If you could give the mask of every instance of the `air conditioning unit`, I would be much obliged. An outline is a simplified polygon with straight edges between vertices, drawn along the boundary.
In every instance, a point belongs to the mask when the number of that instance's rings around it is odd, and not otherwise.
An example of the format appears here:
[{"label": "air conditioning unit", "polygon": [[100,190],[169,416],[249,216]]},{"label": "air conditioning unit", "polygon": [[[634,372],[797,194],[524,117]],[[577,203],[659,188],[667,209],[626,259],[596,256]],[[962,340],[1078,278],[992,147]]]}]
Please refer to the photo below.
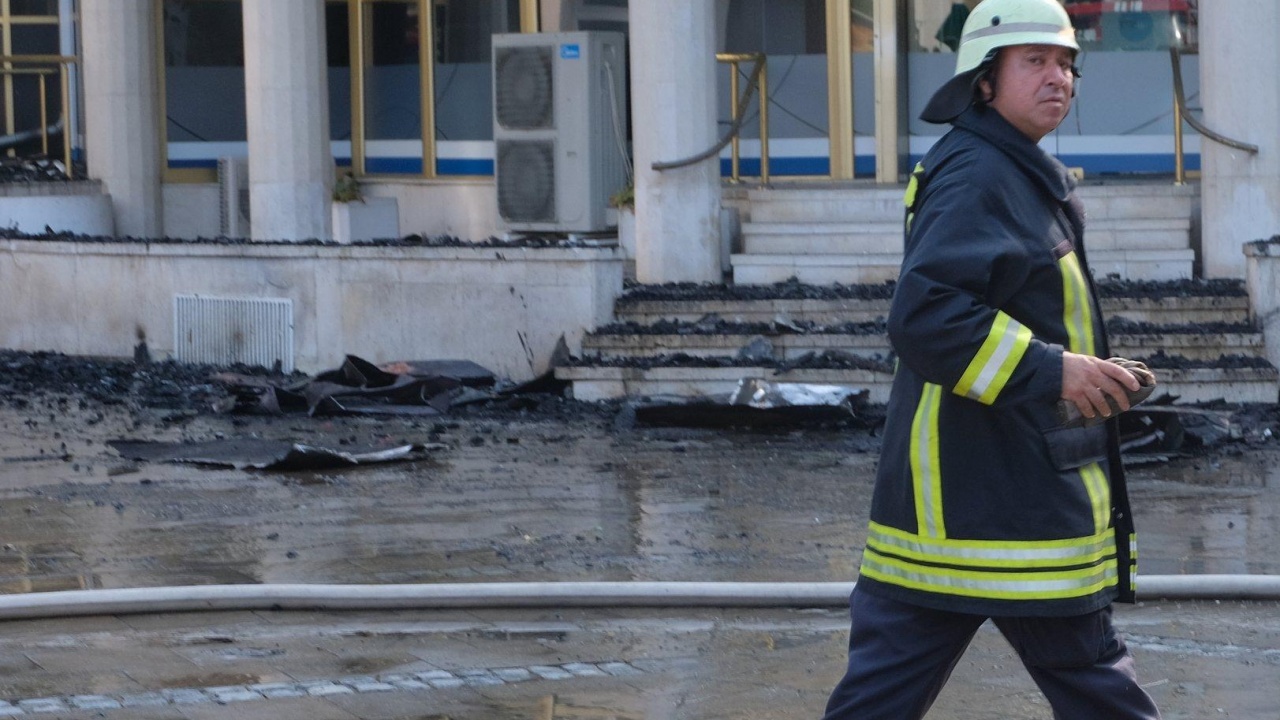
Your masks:
[{"label": "air conditioning unit", "polygon": [[247,158],[227,157],[218,158],[217,174],[220,196],[220,231],[222,236],[230,238],[245,238],[250,236],[250,212],[248,162]]},{"label": "air conditioning unit", "polygon": [[571,232],[597,232],[607,229],[607,200],[627,183],[625,52],[624,35],[613,32],[552,33],[502,34],[492,36],[493,65],[495,172],[499,216],[508,229],[516,231]]}]

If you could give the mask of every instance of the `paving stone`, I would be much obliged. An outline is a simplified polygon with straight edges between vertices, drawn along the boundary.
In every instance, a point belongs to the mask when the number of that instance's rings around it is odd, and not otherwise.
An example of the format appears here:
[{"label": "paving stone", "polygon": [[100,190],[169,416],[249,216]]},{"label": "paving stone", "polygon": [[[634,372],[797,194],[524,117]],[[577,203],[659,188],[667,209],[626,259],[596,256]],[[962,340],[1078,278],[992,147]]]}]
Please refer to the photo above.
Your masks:
[{"label": "paving stone", "polygon": [[495,686],[504,684],[504,681],[499,677],[487,671],[481,672],[469,673],[462,678],[465,684],[475,687]]},{"label": "paving stone", "polygon": [[595,665],[588,663],[568,663],[561,666],[566,670],[576,676],[585,677],[601,677],[609,675]]},{"label": "paving stone", "polygon": [[449,689],[461,687],[465,684],[463,679],[454,677],[452,678],[441,678],[428,681],[430,685],[436,688],[445,689]]},{"label": "paving stone", "polygon": [[530,671],[524,668],[501,668],[491,671],[505,682],[522,682],[534,679],[534,676]]},{"label": "paving stone", "polygon": [[355,690],[350,687],[328,681],[315,681],[301,684],[306,690],[309,695],[318,697],[341,694],[354,694]]},{"label": "paving stone", "polygon": [[598,667],[611,675],[619,677],[639,675],[643,674],[643,671],[625,662],[610,662],[608,663],[600,663]]},{"label": "paving stone", "polygon": [[164,706],[169,704],[169,700],[159,692],[142,692],[119,696],[122,707],[149,707]]},{"label": "paving stone", "polygon": [[431,686],[409,675],[389,675],[380,677],[384,682],[388,682],[403,690],[417,691],[430,689]]},{"label": "paving stone", "polygon": [[227,703],[253,701],[265,699],[261,694],[251,690],[244,686],[221,686],[215,687],[205,688],[205,692],[212,696],[217,703]]},{"label": "paving stone", "polygon": [[69,698],[70,704],[78,709],[92,710],[115,709],[122,707],[120,702],[114,698],[104,695],[76,695]]},{"label": "paving stone", "polygon": [[263,683],[246,686],[251,690],[258,692],[268,699],[303,697],[307,695],[306,690],[301,687],[296,683],[276,682],[274,683]]},{"label": "paving stone", "polygon": [[340,682],[353,688],[360,693],[393,691],[397,689],[394,685],[370,676],[342,678]]},{"label": "paving stone", "polygon": [[554,666],[538,666],[529,666],[530,671],[544,679],[551,680],[559,680],[568,679],[574,677],[572,673],[567,671],[562,668]]},{"label": "paving stone", "polygon": [[426,671],[413,674],[414,677],[422,681],[429,682],[435,680],[450,679],[455,677],[452,673],[442,670],[434,670],[432,671]]},{"label": "paving stone", "polygon": [[190,704],[201,704],[213,702],[213,698],[202,691],[197,689],[165,689],[160,692],[173,703],[181,705]]},{"label": "paving stone", "polygon": [[11,704],[6,701],[0,700],[0,717],[8,717],[25,715],[26,713],[20,708]]},{"label": "paving stone", "polygon": [[18,704],[21,709],[28,713],[62,712],[70,709],[62,699],[50,697],[51,698],[38,698],[21,700]]}]

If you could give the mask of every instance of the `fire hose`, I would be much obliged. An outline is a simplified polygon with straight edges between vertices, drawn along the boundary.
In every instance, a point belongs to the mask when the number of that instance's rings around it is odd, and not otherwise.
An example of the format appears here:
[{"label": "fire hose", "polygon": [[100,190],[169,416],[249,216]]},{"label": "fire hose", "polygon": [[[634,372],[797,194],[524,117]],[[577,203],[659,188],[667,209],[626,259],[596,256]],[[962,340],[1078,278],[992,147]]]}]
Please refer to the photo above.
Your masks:
[{"label": "fire hose", "polygon": [[[284,584],[204,585],[59,591],[0,596],[0,620],[150,613],[255,610],[430,610],[460,608],[626,608],[761,607],[787,608],[846,607],[854,582],[511,582],[505,583],[399,584]],[[1137,577],[1138,599],[1150,602],[1165,600],[1280,600],[1280,575],[1153,575]]]}]

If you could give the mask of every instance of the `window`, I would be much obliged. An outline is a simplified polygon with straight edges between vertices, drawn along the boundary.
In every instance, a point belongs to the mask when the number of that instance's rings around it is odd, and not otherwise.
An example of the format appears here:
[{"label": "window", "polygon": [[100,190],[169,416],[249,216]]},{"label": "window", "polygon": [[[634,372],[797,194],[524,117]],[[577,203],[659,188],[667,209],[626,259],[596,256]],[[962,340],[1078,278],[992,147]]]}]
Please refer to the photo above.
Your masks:
[{"label": "window", "polygon": [[[60,76],[57,63],[20,63],[5,63],[1,103],[3,107],[5,135],[41,130],[42,116],[52,126],[62,115],[62,98]],[[60,54],[58,0],[10,0],[0,4],[0,52],[5,55],[34,55],[55,56]],[[9,154],[27,155],[45,152],[40,138],[7,148]],[[56,153],[59,148],[50,147],[48,152]],[[44,103],[42,107],[42,84]]]},{"label": "window", "polygon": [[244,47],[241,3],[237,0],[164,0],[162,17],[164,68],[165,132],[168,142],[168,167],[173,168],[215,167],[219,156],[242,155],[247,136],[245,106]]},{"label": "window", "polygon": [[[457,175],[492,175],[491,66],[491,34],[521,31],[522,20],[534,16],[537,0],[326,0],[325,25],[331,136],[336,164],[353,166],[358,174]],[[240,0],[164,0],[162,6],[165,106],[170,168],[214,168],[219,156],[244,154],[246,137],[243,18]]]}]

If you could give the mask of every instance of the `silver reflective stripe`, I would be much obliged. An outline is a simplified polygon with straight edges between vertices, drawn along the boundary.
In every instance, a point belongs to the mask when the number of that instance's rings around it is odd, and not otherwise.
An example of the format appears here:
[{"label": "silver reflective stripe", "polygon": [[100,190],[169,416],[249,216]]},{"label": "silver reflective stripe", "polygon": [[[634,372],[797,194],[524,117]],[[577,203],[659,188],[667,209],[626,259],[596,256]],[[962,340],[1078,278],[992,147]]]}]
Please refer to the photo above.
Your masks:
[{"label": "silver reflective stripe", "polygon": [[978,29],[964,35],[961,41],[963,43],[980,38],[998,35],[1022,32],[1035,32],[1051,34],[1074,38],[1074,29],[1070,27],[1063,27],[1053,23],[1020,22],[1022,23],[1003,23]]},{"label": "silver reflective stripe", "polygon": [[969,399],[980,400],[998,379],[1002,386],[1009,380],[1009,373],[1004,366],[1016,352],[1020,358],[1027,346],[1020,341],[1020,334],[1025,326],[1010,318],[993,353],[984,365],[973,385],[965,394]]},{"label": "silver reflective stripe", "polygon": [[1095,562],[1100,554],[1107,553],[1113,546],[1113,536],[1109,533],[1087,544],[1061,547],[1030,547],[1024,548],[959,546],[949,543],[935,543],[892,536],[872,530],[867,542],[880,545],[887,549],[898,549],[936,560],[1016,561],[1061,561],[1065,564],[1085,564]]},{"label": "silver reflective stripe", "polygon": [[865,554],[863,560],[863,573],[872,576],[880,576],[890,582],[890,578],[903,581],[907,584],[927,587],[936,591],[951,590],[990,593],[998,595],[1055,595],[1059,593],[1083,590],[1118,579],[1118,572],[1113,561],[1088,573],[1067,578],[1051,579],[1041,578],[1039,573],[1005,573],[1003,578],[980,579],[973,577],[974,573],[950,574],[943,570],[921,566],[916,570],[881,562],[872,554]]}]

